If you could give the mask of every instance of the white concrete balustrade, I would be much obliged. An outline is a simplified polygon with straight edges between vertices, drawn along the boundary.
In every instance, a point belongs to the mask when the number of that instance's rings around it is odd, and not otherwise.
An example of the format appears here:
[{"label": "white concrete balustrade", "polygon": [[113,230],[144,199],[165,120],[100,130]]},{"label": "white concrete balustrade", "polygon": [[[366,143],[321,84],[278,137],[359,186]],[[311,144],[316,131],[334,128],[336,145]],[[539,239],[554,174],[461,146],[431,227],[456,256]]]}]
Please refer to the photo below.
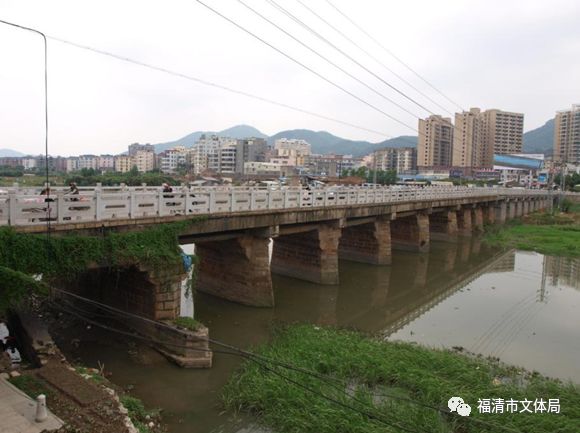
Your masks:
[{"label": "white concrete balustrade", "polygon": [[0,226],[21,226],[45,224],[49,220],[54,224],[61,224],[111,220],[134,219],[182,215],[200,215],[302,208],[312,208],[369,204],[384,204],[400,202],[428,201],[442,199],[484,196],[495,196],[499,199],[507,197],[548,196],[547,191],[500,188],[435,187],[381,187],[375,188],[353,187],[331,187],[309,190],[296,187],[285,187],[276,190],[242,187],[213,187],[195,188],[177,187],[170,193],[163,193],[159,187],[104,187],[80,188],[80,193],[76,195],[67,194],[65,189],[52,188],[50,197],[40,195],[40,189],[12,187],[0,192]]}]

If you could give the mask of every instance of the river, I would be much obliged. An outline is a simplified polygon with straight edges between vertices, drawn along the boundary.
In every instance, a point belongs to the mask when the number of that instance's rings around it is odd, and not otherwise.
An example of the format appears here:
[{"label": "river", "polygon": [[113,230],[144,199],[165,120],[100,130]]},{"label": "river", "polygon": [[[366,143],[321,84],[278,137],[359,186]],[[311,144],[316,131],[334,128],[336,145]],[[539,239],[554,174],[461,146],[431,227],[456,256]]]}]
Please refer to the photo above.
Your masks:
[{"label": "river", "polygon": [[[527,252],[500,252],[488,247],[476,238],[466,238],[457,243],[433,242],[430,253],[422,254],[394,251],[392,266],[376,266],[347,262],[340,262],[340,286],[324,286],[273,275],[276,307],[271,309],[249,308],[202,294],[196,294],[196,318],[208,326],[212,338],[244,348],[249,348],[269,340],[274,326],[280,323],[305,322],[353,328],[381,335],[386,339],[412,341],[434,347],[460,346],[475,352],[499,357],[505,362],[541,372],[546,375],[580,383],[580,259],[555,258]],[[162,408],[171,433],[232,432],[248,433],[255,430],[249,419],[233,419],[231,414],[224,413],[220,401],[220,390],[242,360],[230,355],[214,354],[214,368],[207,370],[183,370],[173,365],[152,349],[140,345],[128,344],[122,337],[93,328],[89,330],[82,328],[72,329],[58,342],[69,359],[91,366],[104,365],[114,383],[129,389],[149,406]],[[72,338],[78,338],[81,343],[69,344]]]}]

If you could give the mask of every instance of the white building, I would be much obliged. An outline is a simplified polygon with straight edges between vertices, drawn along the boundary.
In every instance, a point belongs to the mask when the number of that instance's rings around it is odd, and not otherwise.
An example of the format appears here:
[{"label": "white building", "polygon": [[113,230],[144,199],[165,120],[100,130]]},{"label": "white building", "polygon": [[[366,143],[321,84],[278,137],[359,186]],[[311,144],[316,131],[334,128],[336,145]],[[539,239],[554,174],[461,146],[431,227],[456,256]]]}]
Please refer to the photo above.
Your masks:
[{"label": "white building", "polygon": [[271,158],[282,157],[288,158],[289,164],[287,165],[298,166],[305,166],[306,158],[311,155],[311,145],[304,140],[298,139],[290,139],[282,138],[275,141],[274,148],[275,155]]},{"label": "white building", "polygon": [[101,170],[109,171],[113,171],[115,166],[115,157],[112,155],[100,155],[98,159],[98,168]]},{"label": "white building", "polygon": [[78,157],[68,157],[66,161],[66,171],[67,173],[74,172],[79,170]]},{"label": "white building", "polygon": [[269,162],[264,162],[253,161],[249,162],[244,162],[244,174],[249,175],[261,175],[280,176],[281,172],[281,167],[277,164]]},{"label": "white building", "polygon": [[187,151],[184,146],[180,146],[164,151],[160,156],[160,168],[163,173],[171,174],[176,172],[179,167],[185,167],[187,160]]},{"label": "white building", "polygon": [[78,170],[87,169],[92,169],[97,170],[99,167],[99,157],[95,155],[80,155],[78,158]]},{"label": "white building", "polygon": [[22,160],[22,166],[23,166],[25,170],[29,170],[33,169],[37,167],[37,159],[33,157],[23,157]]}]

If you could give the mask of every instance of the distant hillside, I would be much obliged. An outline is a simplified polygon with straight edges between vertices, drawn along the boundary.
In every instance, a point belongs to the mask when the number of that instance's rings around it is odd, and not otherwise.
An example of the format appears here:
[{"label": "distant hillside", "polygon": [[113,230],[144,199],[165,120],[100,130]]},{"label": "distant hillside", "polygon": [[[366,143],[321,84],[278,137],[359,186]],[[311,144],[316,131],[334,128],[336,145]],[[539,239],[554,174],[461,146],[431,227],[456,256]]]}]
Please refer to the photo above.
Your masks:
[{"label": "distant hillside", "polygon": [[523,134],[523,153],[537,153],[552,154],[553,150],[554,120],[555,119],[551,119],[542,126]]},{"label": "distant hillside", "polygon": [[405,146],[416,147],[417,143],[417,137],[413,136],[401,136],[378,143],[373,143],[366,141],[355,141],[342,138],[325,131],[316,131],[305,129],[286,130],[269,137],[253,127],[246,125],[239,125],[219,132],[209,131],[200,131],[194,132],[178,140],[165,143],[156,144],[155,147],[157,153],[178,145],[190,147],[197,141],[202,134],[214,134],[236,138],[257,137],[267,139],[269,144],[273,145],[276,140],[281,138],[296,139],[301,139],[305,140],[311,144],[313,153],[326,154],[330,153],[343,154],[351,154],[355,156],[363,156],[377,149],[385,147],[403,147]]},{"label": "distant hillside", "polygon": [[177,140],[169,142],[156,144],[155,147],[156,154],[176,146],[180,146],[191,147],[195,142],[199,140],[200,136],[204,134],[211,135],[216,135],[230,137],[238,139],[249,137],[265,138],[269,137],[250,125],[238,125],[218,132],[212,131],[197,131],[190,134]]},{"label": "distant hillside", "polygon": [[11,149],[0,149],[0,157],[21,157],[26,155],[20,152],[16,151],[15,151]]}]

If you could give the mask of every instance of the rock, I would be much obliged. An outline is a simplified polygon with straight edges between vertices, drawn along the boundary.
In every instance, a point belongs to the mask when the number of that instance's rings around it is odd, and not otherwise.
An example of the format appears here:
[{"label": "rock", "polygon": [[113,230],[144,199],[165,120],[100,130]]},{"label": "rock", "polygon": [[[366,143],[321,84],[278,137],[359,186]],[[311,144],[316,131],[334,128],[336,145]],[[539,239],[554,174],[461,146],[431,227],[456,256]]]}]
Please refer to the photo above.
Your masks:
[{"label": "rock", "polygon": [[155,423],[153,422],[149,422],[148,426],[149,428],[153,428],[155,425]]},{"label": "rock", "polygon": [[16,371],[11,371],[10,374],[11,377],[14,378],[19,377],[21,376],[20,372]]},{"label": "rock", "polygon": [[7,373],[3,372],[4,373],[0,373],[0,379],[8,380],[10,377],[11,376]]}]

